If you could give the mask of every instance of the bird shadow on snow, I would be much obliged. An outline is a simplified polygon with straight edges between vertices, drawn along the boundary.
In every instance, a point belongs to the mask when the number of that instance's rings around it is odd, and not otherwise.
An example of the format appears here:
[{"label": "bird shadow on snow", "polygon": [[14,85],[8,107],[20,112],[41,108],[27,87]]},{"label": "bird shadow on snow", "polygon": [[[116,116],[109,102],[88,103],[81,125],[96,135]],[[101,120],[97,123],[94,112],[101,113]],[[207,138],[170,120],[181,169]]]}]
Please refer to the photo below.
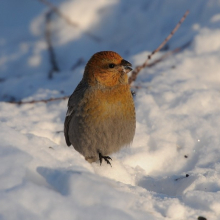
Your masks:
[{"label": "bird shadow on snow", "polygon": [[83,175],[83,173],[82,171],[78,171],[63,169],[62,168],[58,169],[54,169],[43,167],[39,167],[38,166],[37,171],[40,175],[44,177],[48,184],[56,191],[65,196],[69,195],[71,190],[70,189],[70,184],[71,178],[76,179],[78,179],[79,176]]},{"label": "bird shadow on snow", "polygon": [[[87,170],[79,166],[73,166],[75,167],[67,168],[58,168],[54,169],[46,167],[37,167],[36,171],[45,179],[48,184],[47,188],[48,187],[59,193],[64,196],[71,196],[75,198],[76,197],[80,196],[79,200],[80,199],[94,197],[95,193],[100,191],[101,188],[103,189],[101,191],[108,191],[109,187],[107,183],[111,183],[111,181],[107,179],[90,172]],[[93,191],[90,190],[91,186],[93,187]],[[104,178],[105,179],[105,183],[103,183]]]}]

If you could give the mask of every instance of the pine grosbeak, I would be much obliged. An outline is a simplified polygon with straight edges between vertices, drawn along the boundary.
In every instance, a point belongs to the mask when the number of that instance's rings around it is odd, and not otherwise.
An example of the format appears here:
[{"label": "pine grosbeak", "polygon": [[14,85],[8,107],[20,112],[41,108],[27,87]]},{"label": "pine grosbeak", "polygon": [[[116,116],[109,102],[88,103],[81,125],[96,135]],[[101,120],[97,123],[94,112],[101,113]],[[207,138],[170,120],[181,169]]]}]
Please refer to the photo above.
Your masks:
[{"label": "pine grosbeak", "polygon": [[122,147],[131,143],[133,139],[135,131],[135,111],[133,99],[128,82],[128,78],[127,73],[131,71],[131,64],[115,52],[109,51],[102,51],[93,55],[86,65],[83,77],[81,81],[76,88],[70,97],[68,103],[68,109],[65,120],[64,127],[64,133],[67,145],[69,146],[72,144],[75,149],[84,156],[87,161],[92,162],[100,160],[100,166],[103,158],[108,164],[112,164],[108,161],[111,159],[108,155],[118,151]]}]

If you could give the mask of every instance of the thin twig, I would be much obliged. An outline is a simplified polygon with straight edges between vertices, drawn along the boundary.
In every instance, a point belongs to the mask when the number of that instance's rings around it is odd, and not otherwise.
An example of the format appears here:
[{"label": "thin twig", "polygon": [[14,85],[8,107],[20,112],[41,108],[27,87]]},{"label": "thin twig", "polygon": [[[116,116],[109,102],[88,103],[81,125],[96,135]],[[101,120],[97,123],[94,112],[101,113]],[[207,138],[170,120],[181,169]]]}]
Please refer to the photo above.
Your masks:
[{"label": "thin twig", "polygon": [[78,67],[85,63],[84,59],[82,57],[80,58],[79,58],[76,62],[71,68],[72,72],[73,71]]},{"label": "thin twig", "polygon": [[[73,21],[64,14],[54,5],[49,1],[47,0],[38,0],[47,6],[53,11],[56,13],[62,18],[70,25],[78,28],[81,29],[79,25],[78,23],[77,25],[77,23]],[[101,38],[98,37],[88,31],[84,31],[84,33],[95,41],[97,42],[101,42]]]},{"label": "thin twig", "polygon": [[46,19],[45,32],[45,38],[48,46],[48,50],[50,59],[51,67],[52,65],[50,72],[49,70],[48,78],[51,79],[52,79],[53,75],[54,72],[58,72],[60,71],[58,65],[56,61],[56,58],[54,50],[52,45],[51,32],[51,18],[53,11],[49,11],[46,15]]},{"label": "thin twig", "polygon": [[170,56],[176,53],[180,52],[190,45],[191,43],[191,41],[188,42],[182,46],[180,47],[178,47],[171,51],[169,51],[163,55],[159,58],[148,64],[147,65],[148,68],[153,66],[165,59]]},{"label": "thin twig", "polygon": [[39,100],[25,101],[11,101],[8,103],[16,104],[20,104],[18,105],[23,104],[30,104],[42,102],[46,103],[48,102],[60,100],[64,100],[69,98],[69,96],[64,96],[62,97],[55,98],[45,99]]},{"label": "thin twig", "polygon": [[179,28],[180,26],[183,22],[189,13],[189,10],[187,10],[181,19],[176,26],[171,32],[168,36],[161,44],[161,45],[148,56],[148,59],[151,59],[151,56],[162,49],[163,47],[171,38]]},{"label": "thin twig", "polygon": [[141,65],[136,67],[132,72],[132,74],[129,78],[129,84],[130,84],[134,81],[135,81],[139,72],[148,65],[148,61],[150,60],[153,55],[163,48],[163,47],[171,38],[178,29],[185,19],[189,13],[189,10],[187,10],[181,19],[175,27],[164,41],[160,44],[158,48],[153,51],[148,57],[146,61]]},{"label": "thin twig", "polygon": [[186,178],[190,176],[189,174],[184,175],[186,176],[180,177],[175,179],[175,181],[179,181],[178,180]]}]

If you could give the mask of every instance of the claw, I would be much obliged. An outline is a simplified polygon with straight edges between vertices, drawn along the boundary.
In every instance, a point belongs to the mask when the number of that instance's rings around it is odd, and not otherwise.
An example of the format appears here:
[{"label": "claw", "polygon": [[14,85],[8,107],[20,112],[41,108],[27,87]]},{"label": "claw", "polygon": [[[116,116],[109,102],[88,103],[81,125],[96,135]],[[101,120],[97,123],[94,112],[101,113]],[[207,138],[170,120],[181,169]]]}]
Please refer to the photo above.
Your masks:
[{"label": "claw", "polygon": [[99,151],[99,155],[100,167],[102,163],[102,159],[104,159],[108,165],[109,164],[112,168],[112,166],[109,160],[112,160],[112,158],[108,156],[103,156]]}]

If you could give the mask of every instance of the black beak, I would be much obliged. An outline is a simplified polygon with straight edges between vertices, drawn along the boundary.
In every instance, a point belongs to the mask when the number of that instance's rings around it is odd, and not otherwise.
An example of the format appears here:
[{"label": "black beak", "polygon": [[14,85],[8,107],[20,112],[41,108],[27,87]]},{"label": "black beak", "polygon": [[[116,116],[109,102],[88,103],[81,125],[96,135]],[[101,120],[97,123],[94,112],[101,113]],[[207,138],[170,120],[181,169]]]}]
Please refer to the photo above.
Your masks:
[{"label": "black beak", "polygon": [[132,71],[131,65],[132,67],[131,63],[130,63],[127,61],[123,59],[121,62],[121,65],[124,66],[124,67],[126,71],[127,74],[129,72]]}]

